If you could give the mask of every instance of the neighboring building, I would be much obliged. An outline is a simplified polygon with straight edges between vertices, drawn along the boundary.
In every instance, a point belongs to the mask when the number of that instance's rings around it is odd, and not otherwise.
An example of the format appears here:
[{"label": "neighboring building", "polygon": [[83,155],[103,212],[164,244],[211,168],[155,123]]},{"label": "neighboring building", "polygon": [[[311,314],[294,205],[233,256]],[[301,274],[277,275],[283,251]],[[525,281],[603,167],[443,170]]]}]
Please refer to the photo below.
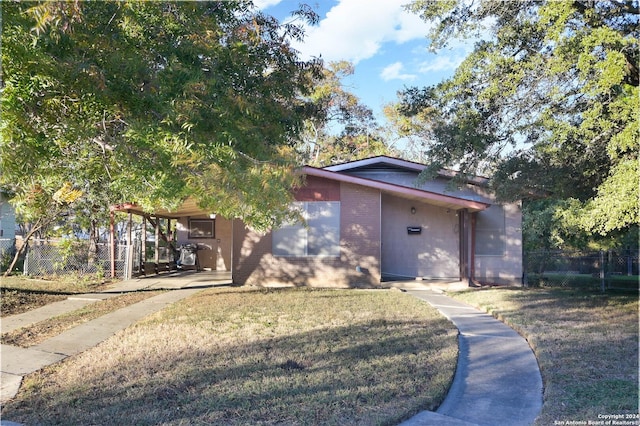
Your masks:
[{"label": "neighboring building", "polygon": [[0,239],[4,239],[13,240],[15,237],[16,220],[15,211],[12,205],[8,201],[5,195],[0,191]]},{"label": "neighboring building", "polygon": [[459,189],[449,189],[452,173],[442,172],[438,178],[416,187],[417,177],[426,166],[414,162],[381,156],[323,168],[303,167],[300,172],[307,177],[305,185],[295,192],[295,207],[302,212],[308,224],[289,224],[279,229],[263,234],[252,231],[239,220],[211,219],[192,202],[186,203],[179,211],[157,213],[177,220],[177,244],[199,243],[200,266],[207,269],[231,271],[233,283],[264,286],[285,285],[331,287],[377,287],[384,280],[417,279],[468,280],[501,284],[520,283],[522,275],[521,212],[520,203],[499,204],[489,191],[486,178],[475,178]]},{"label": "neighboring building", "polygon": [[8,201],[5,194],[0,191],[0,269],[4,269],[3,261],[6,261],[6,257],[14,252],[15,246],[15,239],[16,217],[14,208]]}]

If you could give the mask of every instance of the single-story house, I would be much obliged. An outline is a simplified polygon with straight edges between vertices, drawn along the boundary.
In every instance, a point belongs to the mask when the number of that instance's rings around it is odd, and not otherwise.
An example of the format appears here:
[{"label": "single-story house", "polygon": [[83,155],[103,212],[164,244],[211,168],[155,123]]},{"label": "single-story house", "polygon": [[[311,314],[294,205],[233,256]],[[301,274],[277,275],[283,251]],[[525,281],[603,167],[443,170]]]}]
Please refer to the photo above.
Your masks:
[{"label": "single-story house", "polygon": [[[383,280],[427,279],[466,280],[502,284],[520,283],[522,275],[522,218],[520,202],[505,204],[496,202],[488,187],[488,179],[479,177],[467,180],[463,187],[452,189],[450,183],[455,172],[442,171],[436,179],[419,184],[417,178],[426,166],[415,162],[382,156],[322,168],[302,167],[300,171],[305,177],[305,185],[294,192],[295,206],[306,219],[307,225],[292,223],[266,233],[256,233],[237,219],[231,220],[200,210],[194,202],[189,200],[175,212],[157,212],[156,216],[175,220],[175,231],[169,235],[176,245],[198,243],[199,266],[206,269],[231,271],[233,283],[267,286],[284,285],[334,287],[377,287]],[[123,205],[114,210],[137,212],[134,205]]]}]

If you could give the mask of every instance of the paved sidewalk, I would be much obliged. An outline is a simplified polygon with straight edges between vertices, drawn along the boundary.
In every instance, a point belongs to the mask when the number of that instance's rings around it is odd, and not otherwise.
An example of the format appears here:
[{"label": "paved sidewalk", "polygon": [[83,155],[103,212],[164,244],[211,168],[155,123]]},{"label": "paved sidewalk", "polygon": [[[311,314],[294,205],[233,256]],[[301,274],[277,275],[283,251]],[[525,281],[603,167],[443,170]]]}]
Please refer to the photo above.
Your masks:
[{"label": "paved sidewalk", "polygon": [[[433,291],[408,287],[405,291],[431,304],[453,322],[459,329],[459,355],[457,368],[452,386],[444,402],[436,412],[423,412],[404,422],[401,426],[416,426],[437,425],[448,426],[531,425],[542,407],[542,382],[537,362],[526,340],[510,328],[494,318],[458,301]],[[105,292],[78,296],[31,311],[32,315],[18,315],[2,319],[2,332],[70,311],[87,304],[128,291],[168,288],[175,289],[116,311],[60,334],[28,349],[2,345],[0,400],[4,402],[17,394],[23,376],[94,346],[116,333],[146,316],[212,285],[225,283],[225,277],[207,277],[200,274],[154,280],[150,278],[122,282]],[[8,425],[7,421],[1,421],[2,426]]]},{"label": "paved sidewalk", "polygon": [[23,348],[2,344],[0,350],[0,404],[14,397],[18,391],[24,376],[95,346],[121,330],[149,315],[162,309],[166,306],[214,285],[229,284],[228,274],[220,274],[201,272],[196,274],[186,272],[155,278],[144,278],[120,282],[99,293],[90,293],[79,295],[74,295],[63,301],[53,303],[25,313],[3,318],[0,327],[3,333],[76,310],[95,302],[119,295],[126,292],[165,289],[171,290],[110,313],[68,330],[29,348]]},{"label": "paved sidewalk", "polygon": [[448,425],[457,426],[529,425],[533,423],[542,407],[542,380],[537,361],[526,340],[511,328],[487,314],[456,300],[429,290],[407,290],[408,293],[428,302],[454,323],[459,330],[459,355],[457,368],[452,385],[445,400],[436,412],[423,412],[404,422],[402,426]]}]

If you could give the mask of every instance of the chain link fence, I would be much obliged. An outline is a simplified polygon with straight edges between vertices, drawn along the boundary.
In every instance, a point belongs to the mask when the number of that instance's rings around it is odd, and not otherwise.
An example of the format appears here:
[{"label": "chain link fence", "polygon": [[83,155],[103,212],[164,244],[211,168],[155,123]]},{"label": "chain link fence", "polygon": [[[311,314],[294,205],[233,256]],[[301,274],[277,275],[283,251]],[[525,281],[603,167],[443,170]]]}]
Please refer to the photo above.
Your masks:
[{"label": "chain link fence", "polygon": [[541,251],[525,253],[524,262],[524,285],[531,287],[563,287],[599,289],[603,291],[608,289],[629,290],[639,291],[639,261],[640,253],[636,251],[627,251],[619,252],[609,251],[589,252]]},{"label": "chain link fence", "polygon": [[[523,282],[525,287],[558,287],[596,289],[604,291],[608,289],[631,290],[640,291],[640,252],[634,251],[567,252],[563,251],[539,251],[525,253]],[[101,243],[92,246],[89,241],[78,241],[64,240],[56,243],[46,240],[33,240],[29,244],[24,261],[24,273],[33,276],[59,275],[75,273],[81,275],[109,275],[111,267],[110,258],[110,247],[108,243]],[[132,278],[128,274],[138,275],[145,272],[145,264],[149,265],[155,257],[154,245],[147,243],[143,261],[140,241],[135,241],[131,255],[125,242],[117,242],[115,250],[115,261],[116,277],[125,279]],[[3,271],[11,260],[16,248],[14,239],[0,239],[0,265]],[[175,255],[169,247],[158,247],[159,264],[154,267],[164,267],[173,263]]]},{"label": "chain link fence", "polygon": [[16,250],[15,239],[4,238],[0,238],[0,272],[6,271],[11,262]]},{"label": "chain link fence", "polygon": [[[74,273],[80,275],[99,275],[106,276],[110,274],[111,266],[110,244],[106,243],[92,244],[88,241],[63,241],[56,243],[45,240],[34,240],[29,243],[24,263],[24,273],[31,276],[61,275]],[[126,244],[117,244],[115,254],[116,278],[126,278],[127,264],[128,260]]]},{"label": "chain link fence", "polygon": [[131,270],[132,276],[136,276],[143,275],[147,273],[155,273],[175,267],[176,255],[172,247],[163,241],[159,242],[157,259],[159,263],[155,263],[156,257],[155,248],[155,242],[146,242],[144,246],[145,250],[142,250],[142,242],[136,238],[133,242],[132,270]]}]

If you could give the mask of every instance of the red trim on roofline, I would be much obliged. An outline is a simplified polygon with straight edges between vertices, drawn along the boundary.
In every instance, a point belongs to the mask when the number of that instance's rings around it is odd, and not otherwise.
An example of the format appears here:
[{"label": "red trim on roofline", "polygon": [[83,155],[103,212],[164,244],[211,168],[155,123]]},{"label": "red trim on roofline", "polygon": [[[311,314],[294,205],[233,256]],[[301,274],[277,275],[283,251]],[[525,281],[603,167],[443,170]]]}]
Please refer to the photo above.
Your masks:
[{"label": "red trim on roofline", "polygon": [[363,186],[379,189],[383,191],[405,196],[418,198],[438,204],[445,205],[460,209],[465,208],[475,211],[485,210],[490,204],[482,202],[465,199],[409,187],[348,175],[325,169],[321,169],[309,166],[304,166],[300,171],[301,174],[310,175]]}]

